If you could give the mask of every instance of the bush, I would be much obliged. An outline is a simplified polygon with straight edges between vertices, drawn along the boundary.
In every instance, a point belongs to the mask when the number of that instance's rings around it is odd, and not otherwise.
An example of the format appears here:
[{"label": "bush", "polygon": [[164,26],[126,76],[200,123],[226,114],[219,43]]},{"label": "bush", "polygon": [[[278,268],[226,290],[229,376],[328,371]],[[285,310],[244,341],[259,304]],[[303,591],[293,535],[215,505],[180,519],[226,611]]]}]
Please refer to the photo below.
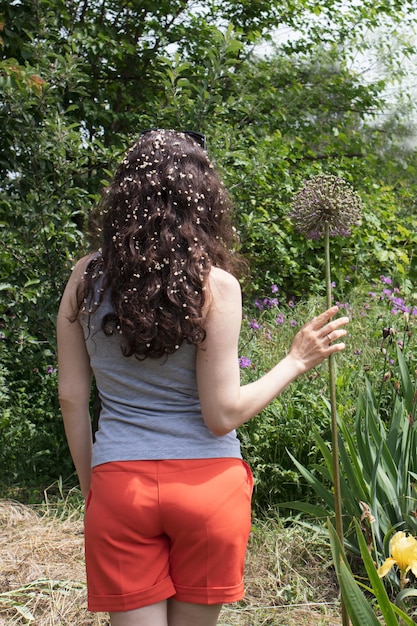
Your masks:
[{"label": "bush", "polygon": [[[329,413],[326,406],[328,394],[328,379],[325,364],[298,379],[255,419],[241,427],[239,431],[245,458],[251,464],[255,478],[254,506],[256,511],[266,512],[277,508],[281,502],[298,500],[314,504],[318,499],[311,482],[303,478],[300,466],[322,473],[323,461],[322,447],[331,440]],[[348,431],[353,430],[357,413],[357,398],[363,393],[368,381],[376,396],[374,400],[382,424],[389,424],[392,416],[393,389],[400,387],[397,351],[398,345],[407,360],[416,350],[417,309],[413,304],[412,286],[406,282],[401,289],[390,278],[383,276],[374,281],[370,290],[362,288],[351,291],[349,303],[345,300],[338,302],[342,313],[352,317],[348,328],[347,349],[336,358],[336,378],[339,416]],[[257,299],[247,311],[243,324],[240,347],[242,382],[249,382],[271,367],[285,354],[298,327],[325,307],[317,297],[295,303],[279,292]],[[339,294],[335,286],[335,301]],[[300,464],[297,468],[292,457]]]}]

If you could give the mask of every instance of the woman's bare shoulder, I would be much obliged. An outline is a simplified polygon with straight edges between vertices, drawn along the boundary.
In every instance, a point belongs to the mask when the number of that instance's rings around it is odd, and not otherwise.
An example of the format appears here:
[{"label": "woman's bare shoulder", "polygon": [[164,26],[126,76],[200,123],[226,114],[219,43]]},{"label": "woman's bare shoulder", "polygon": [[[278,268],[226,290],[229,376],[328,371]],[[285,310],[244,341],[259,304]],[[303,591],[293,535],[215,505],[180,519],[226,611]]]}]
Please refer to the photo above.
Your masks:
[{"label": "woman's bare shoulder", "polygon": [[242,300],[240,283],[233,275],[226,271],[216,267],[211,268],[207,283],[207,297],[205,305],[206,311],[211,318],[216,313],[223,315],[229,315],[230,312],[238,312],[241,308],[241,304]]},{"label": "woman's bare shoulder", "polygon": [[75,264],[72,269],[72,271],[65,288],[61,302],[60,310],[66,310],[67,314],[69,310],[73,316],[77,309],[77,291],[84,278],[87,267],[91,260],[93,260],[97,253],[91,253],[80,258]]},{"label": "woman's bare shoulder", "polygon": [[241,291],[239,281],[230,273],[220,268],[216,267],[212,267],[209,274],[208,280],[208,284],[211,292],[215,296],[216,292],[223,293],[231,292],[234,293]]},{"label": "woman's bare shoulder", "polygon": [[98,252],[92,252],[80,258],[75,264],[73,271],[80,272],[84,273],[89,263],[97,257],[100,253]]}]

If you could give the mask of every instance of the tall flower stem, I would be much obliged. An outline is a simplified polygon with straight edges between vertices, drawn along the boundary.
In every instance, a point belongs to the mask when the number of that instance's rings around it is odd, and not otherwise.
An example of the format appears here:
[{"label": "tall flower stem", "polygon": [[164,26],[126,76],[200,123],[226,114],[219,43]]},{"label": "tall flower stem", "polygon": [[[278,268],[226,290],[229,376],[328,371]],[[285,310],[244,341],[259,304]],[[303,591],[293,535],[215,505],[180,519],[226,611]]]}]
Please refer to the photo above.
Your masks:
[{"label": "tall flower stem", "polygon": [[[332,449],[332,459],[334,494],[334,504],[336,531],[339,537],[343,550],[344,542],[344,538],[342,512],[342,505],[340,479],[338,435],[336,392],[335,365],[334,358],[334,354],[329,355],[329,375],[330,395],[331,417]],[[326,221],[325,228],[325,270],[326,292],[327,306],[329,309],[332,305],[331,278],[330,251],[330,232],[329,225]],[[347,610],[342,597],[342,622],[343,626],[349,626],[349,619]]]},{"label": "tall flower stem", "polygon": [[[351,234],[352,227],[360,223],[361,205],[360,197],[344,179],[330,174],[320,174],[306,181],[303,186],[295,195],[292,204],[291,216],[299,232],[312,239],[318,239],[325,235],[325,271],[327,302],[328,308],[332,306],[331,287],[330,248],[330,235],[346,236]],[[336,532],[344,550],[344,542],[339,461],[335,369],[334,356],[330,355],[329,360],[332,445],[332,462]],[[342,626],[349,626],[349,616],[342,596]]]}]

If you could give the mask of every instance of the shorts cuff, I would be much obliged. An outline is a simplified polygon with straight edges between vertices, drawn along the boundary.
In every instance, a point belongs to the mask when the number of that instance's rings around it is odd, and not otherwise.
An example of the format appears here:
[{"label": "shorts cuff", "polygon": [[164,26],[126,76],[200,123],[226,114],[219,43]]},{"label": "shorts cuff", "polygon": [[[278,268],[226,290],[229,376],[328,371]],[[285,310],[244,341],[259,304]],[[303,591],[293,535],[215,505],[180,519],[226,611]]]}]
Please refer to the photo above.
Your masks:
[{"label": "shorts cuff", "polygon": [[204,587],[185,587],[187,586],[176,585],[176,593],[173,599],[181,602],[185,602],[195,604],[205,604],[203,605],[230,603],[241,600],[244,596],[244,584],[243,580],[238,585],[231,587],[212,587],[208,588]]},{"label": "shorts cuff", "polygon": [[106,595],[99,595],[88,592],[88,610],[94,612],[112,612],[129,611],[162,601],[174,595],[176,591],[171,579],[168,577],[152,587],[128,594]]}]

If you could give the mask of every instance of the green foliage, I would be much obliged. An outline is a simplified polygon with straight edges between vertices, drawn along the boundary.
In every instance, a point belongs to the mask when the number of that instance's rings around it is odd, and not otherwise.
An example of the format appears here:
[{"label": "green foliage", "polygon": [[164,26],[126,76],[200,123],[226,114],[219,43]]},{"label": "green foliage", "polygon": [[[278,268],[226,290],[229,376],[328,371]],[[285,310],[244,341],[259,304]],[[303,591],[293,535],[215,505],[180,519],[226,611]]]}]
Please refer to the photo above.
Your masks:
[{"label": "green foliage", "polygon": [[[352,448],[352,458],[356,459],[357,436],[368,437],[370,406],[383,431],[390,424],[394,408],[395,419],[394,432],[405,419],[404,437],[414,437],[414,429],[408,423],[407,411],[397,389],[401,389],[399,360],[404,356],[411,362],[416,348],[416,308],[413,304],[413,286],[408,282],[394,287],[391,278],[383,276],[366,289],[352,290],[348,284],[350,299],[346,302],[343,283],[334,286],[334,295],[343,313],[351,317],[346,351],[338,355],[336,361],[336,380],[339,417]],[[294,501],[298,501],[297,507],[317,517],[326,517],[333,508],[333,495],[331,487],[330,428],[330,415],[328,407],[329,385],[326,364],[298,379],[255,419],[241,427],[239,431],[245,457],[252,466],[255,477],[254,506],[259,514],[273,511],[285,501],[294,511]],[[274,286],[274,292],[266,297],[257,298],[254,305],[246,305],[241,337],[240,352],[242,367],[242,382],[248,382],[260,376],[284,356],[298,327],[324,308],[324,299],[304,299],[296,304]],[[372,471],[365,442],[363,453],[369,474],[362,478],[363,467],[349,460],[351,452],[346,443],[341,442],[342,454],[342,467],[345,473],[346,531],[349,527],[349,519],[362,514],[359,499],[371,505]],[[395,462],[412,462],[396,451]],[[316,499],[324,497],[329,509],[319,506]],[[414,442],[410,439],[403,443],[410,451]],[[397,484],[398,491],[405,489],[405,485]],[[401,346],[402,352],[397,356],[397,345]],[[358,397],[363,399],[357,408]],[[361,491],[354,486],[359,482]],[[408,488],[412,496],[411,482]],[[372,403],[366,408],[367,400]],[[407,380],[404,372],[402,379]]]},{"label": "green foliage", "polygon": [[[288,219],[288,210],[294,194],[305,179],[324,173],[340,176],[349,181],[362,197],[364,208],[363,222],[347,245],[343,238],[334,238],[332,246],[332,262],[338,276],[352,276],[352,270],[365,281],[380,273],[401,272],[403,276],[410,272],[415,280],[415,266],[412,262],[415,243],[415,201],[407,194],[405,182],[412,172],[413,152],[406,155],[398,147],[396,152],[381,140],[389,131],[380,127],[369,113],[382,108],[381,87],[376,84],[365,86],[347,70],[347,61],[340,49],[317,49],[315,60],[302,54],[289,58],[279,50],[271,59],[252,59],[235,78],[241,94],[234,120],[235,134],[222,158],[228,169],[226,180],[234,192],[239,212],[239,227],[243,251],[257,268],[255,288],[265,288],[266,282],[261,282],[271,268],[279,278],[279,285],[288,293],[319,292],[322,278],[319,259],[323,257],[321,243],[308,241],[298,235]],[[261,88],[268,83],[268,90]]]},{"label": "green foliage", "polygon": [[[57,400],[56,377],[49,373],[55,369],[55,317],[64,282],[69,273],[72,260],[83,241],[81,230],[85,209],[90,203],[88,192],[88,169],[91,159],[88,151],[80,151],[80,130],[62,107],[62,95],[68,85],[82,93],[84,80],[72,58],[51,53],[38,42],[39,61],[32,67],[7,58],[2,64],[0,74],[2,85],[0,120],[3,140],[0,152],[0,225],[2,236],[0,275],[0,318],[1,336],[0,347],[4,387],[7,391],[7,402],[1,402],[0,431],[0,459],[2,470],[1,480],[5,489],[15,484],[30,489],[43,487],[62,474],[67,475],[71,472]],[[26,37],[21,50],[23,57],[31,58],[22,52],[29,44]],[[10,37],[12,45],[17,41]]]},{"label": "green foliage", "polygon": [[66,480],[73,471],[63,429],[57,397],[57,375],[54,366],[55,356],[35,345],[31,346],[25,336],[22,341],[25,347],[23,351],[12,354],[5,350],[4,340],[0,345],[4,373],[8,375],[8,386],[0,397],[0,465],[2,469],[0,487],[1,491],[26,500],[39,499],[39,495],[56,477],[63,476]]},{"label": "green foliage", "polygon": [[[377,396],[367,380],[366,390],[359,394],[354,430],[343,420],[339,420],[340,436],[341,487],[343,505],[343,519],[347,546],[356,553],[360,552],[353,523],[355,519],[362,518],[362,530],[367,540],[368,548],[374,551],[376,563],[381,564],[385,557],[389,538],[397,529],[417,535],[417,522],[415,514],[417,507],[417,496],[414,479],[417,474],[416,443],[416,426],[414,422],[416,413],[416,386],[404,359],[402,352],[398,347],[397,373],[399,385],[395,384],[392,391],[387,419],[382,419]],[[299,509],[311,514],[325,516],[333,509],[331,450],[316,430],[316,441],[323,455],[325,466],[317,465],[307,470],[292,456],[297,467],[326,506],[307,507],[304,502],[284,503],[280,506]],[[391,583],[398,587],[399,581],[391,575]]]},{"label": "green foliage", "polygon": [[[328,431],[327,418],[323,415],[321,399],[327,388],[327,378],[316,371],[296,382],[255,418],[242,426],[239,431],[244,456],[251,466],[255,479],[254,506],[256,514],[263,515],[274,510],[278,502],[294,496],[295,492],[309,500],[312,494],[311,489],[302,481],[286,451],[290,449],[308,464],[317,462],[320,453],[314,441],[313,428],[315,424],[323,431]],[[284,356],[298,327],[316,311],[317,302],[307,301],[295,306],[293,302],[286,303],[284,294],[273,294],[269,297],[256,299],[254,308],[247,306],[241,337],[240,351],[242,370],[242,382],[247,383],[259,377]]]},{"label": "green foliage", "polygon": [[[370,599],[361,590],[353,574],[342,548],[342,544],[333,526],[328,522],[329,532],[334,564],[340,586],[343,599],[353,626],[373,625],[378,626],[382,623],[373,608]],[[368,594],[372,594],[375,598],[380,613],[384,619],[385,626],[396,626],[400,624],[410,626],[415,623],[404,611],[391,602],[383,584],[379,578],[376,569],[369,552],[367,544],[363,537],[361,527],[355,519],[355,529],[362,559],[364,563],[371,587],[361,584]]]},{"label": "green foliage", "polygon": [[[29,157],[40,138],[40,128],[53,145],[61,147],[65,162],[52,155],[53,172],[72,183],[76,211],[81,198],[83,210],[90,204],[80,193],[97,194],[103,171],[126,146],[126,138],[149,126],[198,127],[209,135],[209,151],[225,170],[225,179],[235,198],[243,252],[257,269],[254,291],[265,287],[271,266],[285,292],[297,294],[320,290],[320,273],[316,271],[320,248],[295,234],[286,216],[292,196],[304,178],[325,172],[343,176],[357,188],[365,203],[364,226],[348,248],[342,240],[334,243],[334,263],[337,274],[350,273],[352,265],[365,279],[393,268],[404,275],[412,269],[412,250],[415,245],[413,151],[404,147],[410,133],[410,110],[403,101],[400,115],[379,117],[386,106],[384,91],[388,78],[367,81],[351,70],[351,52],[366,45],[358,24],[375,29],[389,19],[396,25],[399,11],[366,2],[341,13],[337,2],[328,1],[324,7],[312,2],[238,4],[218,3],[196,13],[191,2],[166,1],[150,6],[146,1],[128,5],[112,0],[104,12],[95,2],[27,1],[2,6],[4,17],[4,54],[0,74],[4,84],[25,86],[13,100],[18,110],[6,105],[3,128],[6,139],[0,150],[8,162],[10,152],[43,177],[43,168]],[[275,47],[267,58],[254,55],[251,49],[268,26],[267,37],[275,24],[286,24],[306,34],[291,45],[287,42]],[[403,38],[390,63],[386,50],[384,55],[392,75],[400,75],[399,52],[410,55],[413,47]],[[51,110],[51,122],[42,123],[53,99],[55,122],[72,131],[72,150],[55,129]],[[28,125],[37,133],[25,133],[15,148],[15,137]],[[60,187],[60,200],[69,192],[67,185]],[[15,123],[20,116],[22,122],[16,133]],[[412,17],[404,12],[401,23]],[[346,44],[348,31],[353,39]],[[310,19],[320,13],[321,20]]]},{"label": "green foliage", "polygon": [[[19,449],[32,458],[24,443],[30,433],[38,470],[56,480],[60,469],[50,461],[64,445],[56,409],[56,389],[52,378],[43,374],[55,361],[54,323],[60,295],[74,259],[84,251],[84,220],[102,185],[129,142],[146,126],[194,128],[207,132],[209,152],[219,166],[234,197],[241,248],[253,270],[251,282],[245,285],[246,298],[253,298],[274,281],[288,294],[306,302],[311,294],[322,294],[321,246],[298,236],[287,217],[290,201],[304,179],[325,171],[349,179],[365,203],[363,226],[348,243],[334,240],[334,274],[346,300],[351,289],[377,275],[392,273],[400,279],[415,278],[415,151],[408,139],[412,132],[412,107],[404,97],[400,110],[390,106],[390,115],[380,116],[387,108],[385,90],[389,78],[400,75],[400,52],[414,54],[410,43],[396,35],[395,55],[385,48],[383,58],[391,74],[366,81],[352,69],[352,54],[371,50],[362,32],[390,25],[404,24],[413,17],[393,3],[374,3],[369,0],[347,8],[332,0],[319,5],[312,0],[231,3],[221,2],[198,8],[191,1],[165,0],[160,3],[107,1],[20,0],[15,2],[0,1],[1,46],[0,73],[0,231],[2,238],[0,273],[0,317],[3,372],[0,386],[1,436],[6,443],[2,455],[11,481],[26,481],[33,462],[19,464]],[[295,490],[312,497],[284,452],[285,445],[308,464],[317,461],[319,453],[310,426],[317,424],[324,438],[328,435],[319,400],[325,389],[324,377],[300,383],[293,395],[287,394],[241,434],[259,470],[257,492],[265,507]],[[273,28],[284,25],[294,29],[298,38],[271,46],[269,55],[259,55],[257,43],[272,42]],[[346,380],[361,379],[352,362],[339,375]],[[259,346],[259,357],[267,367],[266,346]],[[38,469],[44,451],[48,470]],[[36,418],[29,424],[27,407]],[[304,440],[299,433],[304,427],[309,433]]]}]

